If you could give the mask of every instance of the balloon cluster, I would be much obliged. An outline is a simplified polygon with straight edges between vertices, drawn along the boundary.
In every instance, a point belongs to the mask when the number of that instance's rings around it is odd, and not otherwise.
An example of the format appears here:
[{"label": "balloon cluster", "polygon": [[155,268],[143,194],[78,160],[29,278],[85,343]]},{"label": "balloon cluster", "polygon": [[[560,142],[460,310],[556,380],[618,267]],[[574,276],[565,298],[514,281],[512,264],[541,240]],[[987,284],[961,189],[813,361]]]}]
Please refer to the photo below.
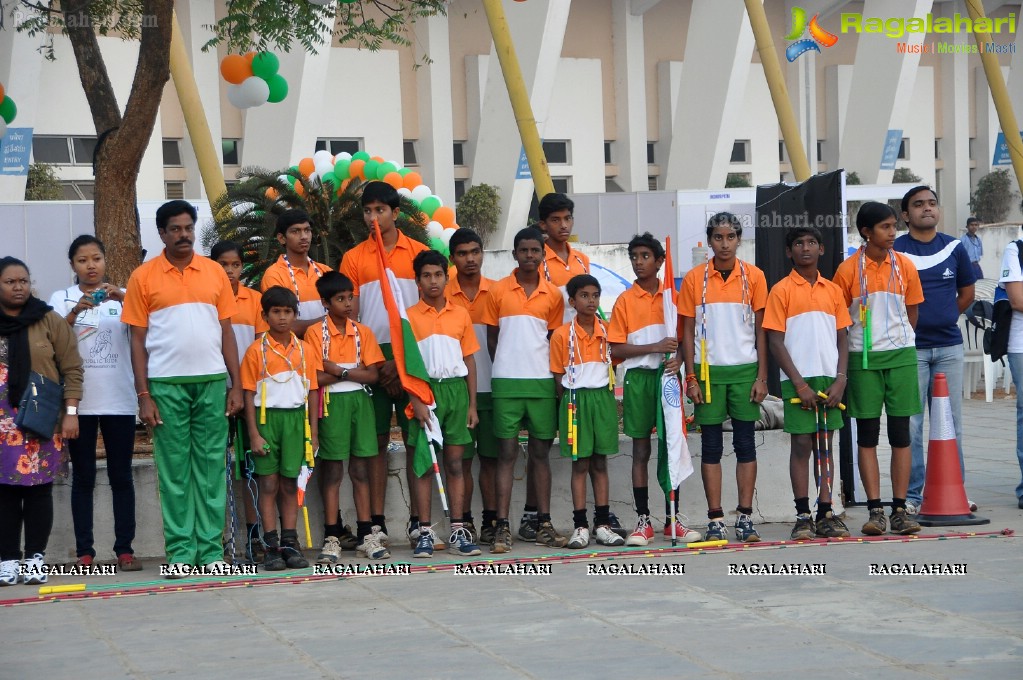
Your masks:
[{"label": "balloon cluster", "polygon": [[5,94],[5,89],[2,83],[0,83],[0,138],[4,137],[6,133],[8,125],[14,121],[17,113],[17,107],[13,99]]},{"label": "balloon cluster", "polygon": [[379,180],[391,185],[401,195],[408,199],[423,215],[431,247],[448,256],[450,239],[457,227],[455,209],[448,206],[425,185],[420,174],[394,161],[388,161],[379,156],[371,156],[368,152],[360,151],[354,154],[342,152],[333,157],[327,150],[319,150],[311,157],[302,158],[297,165],[291,166],[292,174],[280,175],[279,180],[289,182],[300,196],[306,191],[294,175],[296,173],[312,181],[331,184],[339,197],[351,180],[357,182]]},{"label": "balloon cluster", "polygon": [[244,55],[231,54],[225,57],[220,64],[220,71],[225,81],[229,83],[226,97],[235,108],[244,109],[259,106],[266,103],[278,103],[284,100],[288,93],[288,84],[285,78],[277,72],[281,63],[276,55],[267,51],[251,52]]}]

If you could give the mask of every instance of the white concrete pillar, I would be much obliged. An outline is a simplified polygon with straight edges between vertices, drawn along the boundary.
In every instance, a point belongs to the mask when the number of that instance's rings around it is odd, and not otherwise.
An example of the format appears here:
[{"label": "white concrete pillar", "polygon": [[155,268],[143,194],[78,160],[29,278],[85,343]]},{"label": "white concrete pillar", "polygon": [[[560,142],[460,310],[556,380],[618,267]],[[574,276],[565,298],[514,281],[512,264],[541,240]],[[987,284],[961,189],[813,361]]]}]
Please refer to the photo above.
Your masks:
[{"label": "white concrete pillar", "polygon": [[[939,59],[941,90],[942,131],[939,146],[943,166],[940,199],[942,207],[944,231],[956,235],[963,229],[968,215],[971,189],[970,174],[969,143],[970,122],[969,117],[969,60],[958,55],[953,58]],[[942,37],[958,45],[973,42],[968,34],[957,32]],[[951,17],[958,7],[958,3],[948,3],[941,8],[941,15]]]},{"label": "white concrete pillar", "polygon": [[[910,103],[920,55],[897,53],[893,40],[882,33],[860,33],[858,37],[857,48],[849,98],[854,115],[846,115],[840,150],[841,162],[848,171],[856,171],[864,184],[886,183],[891,181],[893,170],[880,170],[886,136],[889,129],[903,129]],[[884,16],[925,18],[933,3],[928,0],[866,0],[862,12],[863,16]],[[903,39],[910,44],[921,44],[926,36],[922,33],[909,33]],[[934,115],[931,110],[925,115]]]},{"label": "white concrete pillar", "polygon": [[816,148],[819,137],[817,126],[817,76],[816,53],[811,51],[804,54],[794,62],[787,65],[787,76],[790,98],[799,128],[800,136],[809,166],[812,174],[816,174],[818,167]]},{"label": "white concrete pillar", "polygon": [[724,186],[734,141],[734,130],[746,89],[746,83],[755,42],[744,4],[739,2],[713,2],[709,0],[694,0],[688,29],[685,56],[682,68],[682,83],[673,123],[673,133],[668,155],[662,166],[666,166],[663,189],[702,189]]},{"label": "white concrete pillar", "polygon": [[[495,247],[510,247],[514,232],[525,225],[534,188],[532,179],[515,179],[522,146],[499,61],[492,45],[482,103],[479,128],[473,157],[472,182],[492,184],[500,190],[502,220],[493,243]],[[541,138],[548,112],[572,0],[538,0],[522,3],[503,0],[504,9]]]},{"label": "white concrete pillar", "polygon": [[438,15],[416,21],[417,48],[430,56],[431,62],[420,66],[416,73],[418,93],[419,138],[417,144],[417,153],[420,171],[425,183],[433,189],[434,194],[448,201],[454,201],[453,125],[452,116],[450,49],[447,16]]},{"label": "white concrete pillar", "polygon": [[648,189],[647,157],[646,153],[647,137],[647,113],[646,109],[643,16],[637,13],[637,0],[626,0],[612,3],[612,32],[616,119],[616,154],[615,161],[618,167],[617,182],[625,192],[644,191]]},{"label": "white concrete pillar", "polygon": [[[46,36],[31,37],[26,33],[15,31],[15,23],[22,14],[19,10],[14,17],[8,14],[4,17],[5,29],[0,31],[0,81],[19,109],[15,119],[9,127],[34,129],[33,123],[38,107],[47,105],[45,100],[41,102],[40,77],[43,60],[37,49],[45,42]],[[0,174],[0,201],[24,201],[27,179],[27,174],[12,175]],[[30,138],[15,143],[32,142]],[[81,88],[80,83],[72,83],[76,87]],[[0,11],[7,12],[6,6]]]},{"label": "white concrete pillar", "polygon": [[[219,56],[215,48],[203,53],[202,47],[209,37],[209,26],[216,22],[214,4],[203,0],[182,0],[176,3],[175,9],[185,45],[211,134],[212,140],[222,166],[222,135],[221,112]],[[180,147],[181,160],[187,174],[183,194],[188,198],[208,199],[200,174],[197,160],[187,126],[183,126],[183,137]],[[154,131],[154,135],[159,135],[159,124]]]}]

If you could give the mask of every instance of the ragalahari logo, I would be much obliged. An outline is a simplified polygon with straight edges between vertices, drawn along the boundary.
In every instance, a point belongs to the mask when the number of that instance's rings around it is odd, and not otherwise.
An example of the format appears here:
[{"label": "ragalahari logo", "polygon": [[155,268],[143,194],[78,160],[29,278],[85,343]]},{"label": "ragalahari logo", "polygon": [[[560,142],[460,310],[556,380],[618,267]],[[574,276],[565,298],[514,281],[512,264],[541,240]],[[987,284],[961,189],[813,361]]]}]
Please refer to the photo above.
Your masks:
[{"label": "ragalahari logo", "polygon": [[[830,48],[838,42],[838,36],[827,31],[818,24],[818,15],[815,15],[807,22],[807,13],[802,7],[793,7],[791,29],[784,39],[788,41],[795,41],[787,46],[786,55],[788,61],[793,62],[800,56],[809,51],[821,52],[820,47]],[[810,38],[801,38],[807,30],[809,32]]]}]

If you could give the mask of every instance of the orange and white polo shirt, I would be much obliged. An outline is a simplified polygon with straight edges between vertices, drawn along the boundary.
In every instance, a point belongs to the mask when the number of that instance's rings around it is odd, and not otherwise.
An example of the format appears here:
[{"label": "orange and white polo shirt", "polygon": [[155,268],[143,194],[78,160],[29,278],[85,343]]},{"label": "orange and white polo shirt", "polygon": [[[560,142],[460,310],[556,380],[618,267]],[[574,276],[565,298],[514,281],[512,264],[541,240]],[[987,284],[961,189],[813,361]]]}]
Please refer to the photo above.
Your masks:
[{"label": "orange and white polo shirt", "polygon": [[527,297],[523,288],[514,277],[517,270],[490,286],[490,296],[484,309],[483,323],[501,329],[493,364],[492,390],[494,397],[521,397],[554,398],[553,376],[550,370],[548,332],[562,325],[564,305],[560,291],[541,276],[536,289]]},{"label": "orange and white polo shirt", "polygon": [[734,267],[726,281],[710,260],[707,264],[692,268],[684,277],[679,295],[679,315],[695,319],[695,363],[700,364],[700,340],[706,338],[707,362],[713,370],[712,382],[726,383],[746,380],[751,365],[756,366],[757,358],[755,327],[755,312],[765,309],[768,292],[766,278],[761,270],[752,264],[736,259]]},{"label": "orange and white polo shirt", "polygon": [[147,329],[148,379],[169,382],[193,382],[223,378],[227,374],[222,352],[222,332],[221,321],[228,320],[236,313],[237,307],[231,285],[222,266],[197,253],[183,270],[178,270],[163,253],[135,269],[129,279],[121,318],[124,323]]},{"label": "orange and white polo shirt", "polygon": [[[784,343],[796,369],[803,378],[820,377],[834,378],[837,372],[838,360],[837,331],[850,327],[851,321],[841,289],[818,273],[816,282],[811,284],[794,269],[788,276],[777,283],[770,291],[764,315],[763,329],[784,332]],[[781,382],[791,382],[790,376],[779,370]]]},{"label": "orange and white polo shirt", "polygon": [[[380,275],[376,241],[371,237],[346,252],[338,270],[350,278],[354,285],[354,294],[358,296],[361,321],[371,328],[379,344],[389,346],[383,349],[386,356],[391,341],[388,317],[383,302],[379,279]],[[418,253],[429,249],[426,245],[413,240],[399,231],[395,247],[384,256],[395,276],[406,309],[416,304],[419,298],[412,262]]]},{"label": "orange and white polo shirt", "polygon": [[239,284],[238,292],[235,296],[237,311],[235,315],[231,317],[232,328],[236,341],[239,355],[241,357],[255,339],[257,335],[269,329],[267,322],[263,319],[261,304],[261,292]]},{"label": "orange and white polo shirt", "polygon": [[287,347],[278,342],[268,332],[260,335],[247,349],[241,367],[242,389],[255,393],[254,402],[256,406],[262,406],[265,384],[266,408],[296,408],[305,405],[309,391],[317,389],[316,370],[322,370],[322,360],[310,345],[292,334]]},{"label": "orange and white polo shirt", "polygon": [[595,319],[593,335],[588,334],[575,320],[563,325],[554,331],[550,343],[550,369],[560,380],[564,389],[582,389],[607,388],[610,382],[609,340],[606,327],[599,319]]},{"label": "orange and white polo shirt", "polygon": [[273,286],[281,286],[295,293],[299,301],[299,308],[298,319],[307,321],[324,316],[324,307],[315,285],[317,280],[325,273],[332,270],[329,266],[313,261],[310,257],[306,270],[294,266],[290,267],[285,254],[282,254],[264,273],[261,283],[261,290],[265,292],[269,288]]},{"label": "orange and white polo shirt", "polygon": [[467,376],[468,369],[463,358],[478,352],[480,348],[469,313],[463,308],[446,301],[445,306],[439,311],[425,301],[420,301],[406,311],[429,377],[435,380]]},{"label": "orange and white polo shirt", "polygon": [[590,260],[586,254],[572,248],[570,244],[566,242],[568,253],[567,261],[562,259],[548,244],[544,244],[545,258],[540,268],[541,275],[544,279],[558,287],[562,294],[564,309],[563,321],[567,322],[576,316],[575,310],[568,303],[568,297],[566,287],[569,280],[575,276],[582,274],[589,274],[591,269]]},{"label": "orange and white polo shirt", "polygon": [[883,261],[879,263],[866,256],[863,247],[860,251],[844,260],[836,270],[834,282],[842,291],[852,322],[849,336],[850,370],[859,370],[862,366],[862,360],[851,356],[853,352],[862,353],[864,342],[863,326],[860,316],[861,303],[870,310],[871,326],[871,345],[868,349],[868,368],[884,369],[916,364],[915,330],[909,322],[907,306],[920,304],[925,299],[917,268],[905,254],[890,250]]},{"label": "orange and white polo shirt", "polygon": [[[383,363],[385,359],[371,330],[366,326],[349,318],[340,330],[328,314],[320,323],[309,326],[306,331],[304,339],[315,354],[321,358],[321,371],[323,361],[329,361],[347,369]],[[351,392],[363,389],[363,384],[348,380],[339,381],[325,387],[328,392]],[[327,341],[325,354],[324,349],[325,330]]]},{"label": "orange and white polo shirt", "polygon": [[[619,296],[614,305],[608,327],[608,339],[613,344],[647,345],[660,341],[669,336],[664,326],[663,285],[653,296],[636,283]],[[651,353],[622,360],[622,364],[625,369],[637,368],[658,369],[663,361],[663,354]],[[674,337],[677,320],[672,319],[672,337]],[[677,292],[671,290],[672,299],[677,301]]]},{"label": "orange and white polo shirt", "polygon": [[457,280],[457,272],[450,274],[445,294],[451,304],[462,307],[468,311],[480,349],[474,355],[476,367],[477,387],[477,395],[491,393],[492,363],[487,346],[487,326],[483,319],[486,306],[490,296],[490,289],[497,282],[481,276],[478,293],[474,299],[470,300],[462,290]]}]

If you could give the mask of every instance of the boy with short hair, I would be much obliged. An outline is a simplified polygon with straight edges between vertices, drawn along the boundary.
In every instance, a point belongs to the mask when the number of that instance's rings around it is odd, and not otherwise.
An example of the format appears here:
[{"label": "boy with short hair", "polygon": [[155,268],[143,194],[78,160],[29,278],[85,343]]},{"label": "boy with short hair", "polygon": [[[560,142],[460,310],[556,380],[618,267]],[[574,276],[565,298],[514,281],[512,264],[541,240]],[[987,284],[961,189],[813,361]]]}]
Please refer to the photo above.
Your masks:
[{"label": "boy with short hair", "polygon": [[542,273],[546,281],[550,282],[561,290],[566,307],[564,322],[569,321],[576,313],[567,302],[566,284],[574,276],[590,273],[590,260],[586,254],[573,249],[569,243],[574,224],[574,202],[565,195],[558,193],[551,193],[545,195],[538,203],[538,226],[546,236]]},{"label": "boy with short hair", "polygon": [[751,514],[757,474],[755,423],[760,417],[760,404],[767,394],[767,345],[763,332],[762,323],[767,294],[766,278],[761,270],[752,264],[739,260],[736,255],[742,237],[742,224],[734,214],[723,212],[714,215],[708,222],[706,235],[714,256],[704,265],[693,267],[684,278],[679,297],[679,314],[683,326],[682,352],[687,370],[685,391],[694,404],[696,423],[701,427],[702,455],[701,469],[708,506],[708,524],[706,540],[724,540],[726,530],[721,502],[723,435],[723,421],[730,418],[732,423],[738,493],[737,519],[733,528],[739,542],[757,542],[761,537],[754,527]]},{"label": "boy with short hair", "polygon": [[540,275],[539,268],[543,259],[543,234],[535,228],[526,228],[515,234],[513,255],[519,266],[510,275],[494,284],[482,318],[488,327],[488,350],[494,362],[492,384],[494,409],[495,433],[501,444],[497,473],[497,514],[495,535],[490,552],[501,554],[511,551],[512,539],[508,518],[519,431],[524,423],[529,434],[528,455],[535,465],[531,481],[535,488],[538,526],[535,540],[537,544],[552,547],[564,547],[568,540],[554,529],[550,516],[551,477],[548,456],[557,429],[555,383],[549,364],[549,334],[563,323],[563,302],[559,290]]},{"label": "boy with short hair", "polygon": [[[496,474],[499,444],[494,434],[493,404],[491,390],[492,360],[487,349],[487,327],[483,320],[484,312],[494,281],[481,275],[484,256],[483,243],[479,234],[469,228],[459,228],[451,237],[449,247],[456,274],[450,277],[445,293],[449,302],[468,311],[480,348],[473,356],[476,372],[478,426],[469,430],[474,444],[466,446],[463,458],[464,499],[463,506],[463,525],[476,538],[474,542],[489,545],[493,540],[496,517]],[[481,526],[478,535],[473,524],[472,507],[473,483],[471,474],[474,453],[479,457],[479,485],[483,508]]]},{"label": "boy with short hair", "polygon": [[280,255],[277,261],[268,267],[263,276],[261,286],[264,292],[273,286],[281,286],[294,292],[299,302],[299,310],[292,330],[301,337],[307,328],[322,319],[324,312],[314,283],[325,273],[332,270],[327,265],[315,262],[308,255],[314,234],[309,213],[300,209],[289,209],[279,215],[276,224],[276,238],[286,251]]},{"label": "boy with short hair", "polygon": [[[475,353],[479,348],[470,316],[464,308],[452,304],[445,298],[445,288],[448,282],[448,260],[438,251],[428,250],[418,254],[413,263],[421,300],[406,311],[428,374],[435,401],[434,412],[443,436],[443,461],[449,493],[451,521],[448,551],[459,556],[476,556],[481,552],[463,523],[464,483],[462,462],[465,445],[472,443],[469,431],[477,426]],[[425,558],[432,557],[437,540],[430,523],[433,475],[427,471],[417,478],[416,498],[418,502],[419,536],[412,557]],[[410,393],[415,418],[410,424],[410,442],[420,442],[419,431],[430,427],[430,408]]]},{"label": "boy with short hair", "polygon": [[594,494],[595,512],[594,519],[596,540],[599,545],[622,546],[625,540],[611,529],[610,522],[609,486],[607,467],[607,457],[618,453],[617,405],[614,397],[610,345],[605,324],[596,317],[601,289],[599,282],[591,275],[579,275],[572,278],[566,286],[570,304],[576,311],[575,318],[554,331],[550,343],[550,370],[556,375],[556,393],[561,402],[559,413],[560,450],[562,456],[572,458],[572,490],[574,531],[567,544],[567,548],[580,549],[590,545],[589,527],[586,515],[586,478],[590,477]]},{"label": "boy with short hair", "polygon": [[[298,309],[298,301],[294,293],[284,287],[272,286],[265,291],[261,301],[263,316],[270,328],[248,347],[242,363],[241,379],[245,397],[245,410],[255,469],[259,477],[259,495],[258,506],[264,530],[263,540],[266,551],[263,566],[268,571],[304,568],[308,566],[298,543],[296,527],[298,510],[297,481],[308,446],[317,449],[317,421],[309,414],[309,400],[314,397],[317,388],[316,373],[322,366],[319,356],[290,330]],[[275,525],[279,511],[282,525],[279,538]]]},{"label": "boy with short hair", "polygon": [[[848,343],[846,330],[851,322],[841,289],[818,272],[817,264],[824,251],[822,233],[815,227],[804,226],[789,230],[786,235],[786,256],[793,262],[793,269],[788,276],[777,283],[769,293],[763,325],[773,354],[781,371],[781,387],[784,404],[784,431],[791,434],[790,475],[797,517],[790,538],[796,540],[849,537],[847,526],[832,512],[832,482],[836,468],[831,452],[833,433],[842,427],[843,419],[838,407],[847,383]],[[816,521],[811,517],[808,492],[809,474],[815,436],[820,457],[814,463],[818,484]],[[825,429],[826,445],[821,445],[820,429]]]},{"label": "boy with short hair", "polygon": [[[408,398],[401,386],[391,348],[389,320],[382,300],[376,240],[372,236],[345,253],[339,268],[355,285],[355,314],[373,332],[386,359],[379,369],[379,381],[373,395],[379,456],[371,460],[370,479],[372,522],[387,532],[384,505],[387,480],[387,450],[390,439],[390,425],[393,412],[401,429],[406,451],[407,480],[410,494],[410,508],[415,508],[415,476],[412,471],[413,451],[408,445],[408,420],[405,414]],[[375,220],[379,225],[385,249],[384,257],[393,272],[407,309],[419,300],[412,264],[415,255],[429,248],[423,244],[408,237],[397,229],[396,223],[399,213],[400,196],[394,188],[384,182],[374,181],[366,184],[361,197],[364,223],[371,231]],[[413,548],[418,539],[418,517],[411,516],[407,534]]]},{"label": "boy with short hair", "polygon": [[[232,241],[220,241],[211,248],[210,258],[222,266],[234,292],[237,313],[229,319],[239,352],[244,352],[254,341],[257,335],[269,329],[262,315],[260,292],[242,285],[240,280],[243,270],[243,251],[241,245]],[[236,465],[236,482],[256,477],[250,461],[243,453],[249,449],[248,433],[243,413],[230,418],[229,438],[233,434],[235,438],[235,455],[239,459]],[[253,493],[245,493],[241,483],[236,483],[236,492],[241,491],[246,521],[246,557],[254,563],[262,558],[258,545],[258,516]]]},{"label": "boy with short hair", "polygon": [[[349,278],[337,272],[328,272],[315,283],[327,313],[323,320],[307,329],[305,340],[322,362],[322,369],[318,370],[319,403],[314,405],[318,415],[319,455],[318,475],[324,507],[324,545],[317,559],[319,564],[335,564],[340,557],[341,550],[354,548],[371,559],[382,559],[390,556],[380,527],[371,525],[369,474],[370,459],[378,455],[375,433],[373,405],[368,386],[375,383],[378,377],[378,367],[385,360],[371,330],[351,318],[354,305],[354,287]],[[357,532],[351,548],[346,545],[349,532],[340,519],[339,496],[344,460],[348,460],[357,518]]]},{"label": "boy with short hair", "polygon": [[[671,286],[674,298],[673,281],[662,284],[658,276],[665,259],[665,251],[661,243],[648,232],[634,237],[628,244],[629,257],[636,279],[632,287],[618,297],[613,308],[608,331],[612,357],[621,361],[625,370],[623,393],[623,415],[624,433],[633,440],[632,482],[638,517],[636,528],[625,540],[628,546],[646,546],[655,537],[650,517],[648,464],[652,452],[651,433],[655,428],[660,402],[659,371],[663,363],[665,372],[678,373],[681,361],[677,353],[665,362],[665,355],[676,353],[678,345],[677,339],[665,332],[663,297],[664,286]],[[700,540],[702,534],[685,526],[679,518],[677,492],[674,513],[666,497],[664,537],[671,539],[671,516],[676,516],[676,538],[686,543]]]}]

